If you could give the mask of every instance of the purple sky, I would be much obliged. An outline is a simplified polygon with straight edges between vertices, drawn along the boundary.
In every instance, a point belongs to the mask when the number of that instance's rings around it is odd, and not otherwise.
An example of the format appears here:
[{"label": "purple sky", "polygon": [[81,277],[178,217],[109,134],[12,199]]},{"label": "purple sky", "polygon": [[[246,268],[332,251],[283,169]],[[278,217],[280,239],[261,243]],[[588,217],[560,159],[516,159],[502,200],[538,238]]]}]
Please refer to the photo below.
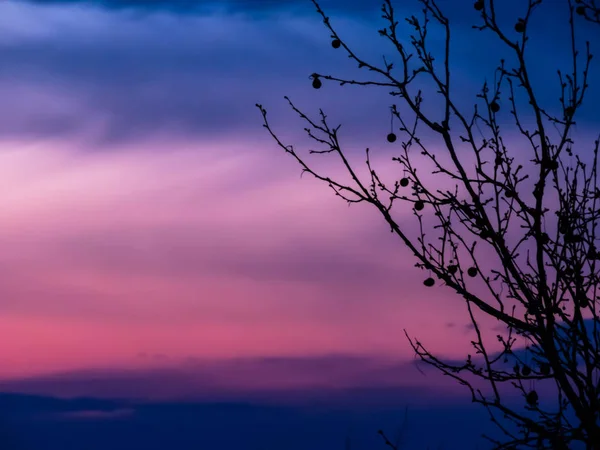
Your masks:
[{"label": "purple sky", "polygon": [[[354,149],[381,133],[373,117],[384,116],[384,96],[354,90],[352,99],[312,92],[306,77],[314,67],[344,67],[344,58],[332,54],[320,25],[313,14],[274,9],[261,16],[236,4],[235,10],[194,13],[104,9],[92,3],[47,5],[23,2],[1,3],[3,17],[0,80],[4,100],[0,108],[2,209],[2,232],[1,324],[11,337],[11,345],[1,349],[2,378],[89,368],[138,367],[182,363],[188,358],[349,355],[360,354],[404,360],[413,357],[401,331],[407,326],[450,356],[460,356],[455,350],[464,339],[462,306],[441,289],[423,292],[419,273],[400,243],[387,234],[382,220],[366,208],[348,208],[314,180],[300,179],[298,167],[267,138],[253,103],[266,102],[284,136],[305,142],[300,125],[284,107],[283,94],[299,97],[305,105],[331,104],[337,112],[355,104],[347,116]],[[346,30],[370,36],[373,24],[349,9],[337,19]],[[366,51],[373,51],[378,39],[358,43]],[[141,358],[141,354],[165,354],[164,361]],[[364,123],[364,108],[374,111]]]},{"label": "purple sky", "polygon": [[[319,92],[311,89],[309,76],[313,71],[361,75],[343,54],[330,48],[328,34],[308,1],[223,1],[0,1],[0,268],[0,390],[50,395],[127,396],[159,400],[207,396],[244,398],[256,392],[317,390],[335,387],[419,389],[418,401],[465,391],[432,373],[426,383],[416,368],[403,328],[446,358],[464,358],[471,338],[464,304],[441,286],[426,291],[421,284],[424,276],[400,241],[392,236],[376,210],[365,205],[348,207],[325,186],[300,174],[299,166],[276,146],[262,127],[255,102],[266,106],[275,128],[287,143],[308,144],[302,126],[282,98],[286,94],[310,113],[322,106],[342,128],[347,152],[360,163],[367,145],[383,164],[393,153],[387,141],[390,97],[383,91],[326,84]],[[499,57],[488,50],[495,40],[470,28],[478,19],[469,1],[465,9],[449,8],[451,0],[439,1],[455,23],[455,87],[469,106]],[[368,1],[322,1],[350,46],[374,61],[393,50],[384,46],[376,31],[381,25],[378,10]],[[534,76],[550,110],[558,108],[555,68],[569,49],[558,33],[531,42]],[[593,85],[578,122],[577,133],[592,140],[597,129],[599,90]],[[563,12],[560,2],[552,1],[532,27],[559,26]],[[400,17],[418,12],[414,3],[398,4]],[[316,161],[331,174],[343,173],[333,162]],[[598,37],[600,30],[582,26],[582,33]],[[399,220],[408,223],[413,217],[408,210]],[[433,34],[433,49],[441,43],[441,36]],[[596,65],[589,77],[600,77]]]}]

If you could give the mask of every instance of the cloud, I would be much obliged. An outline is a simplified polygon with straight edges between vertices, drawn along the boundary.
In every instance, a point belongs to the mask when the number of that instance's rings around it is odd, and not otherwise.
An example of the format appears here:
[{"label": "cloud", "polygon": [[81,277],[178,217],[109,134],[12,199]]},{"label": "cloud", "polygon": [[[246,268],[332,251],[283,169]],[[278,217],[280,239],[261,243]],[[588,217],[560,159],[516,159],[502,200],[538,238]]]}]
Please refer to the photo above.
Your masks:
[{"label": "cloud", "polygon": [[59,417],[67,419],[97,420],[110,420],[128,418],[132,416],[135,412],[135,410],[130,408],[119,408],[121,409],[109,410],[108,411],[102,410],[84,410],[72,411],[60,414]]},{"label": "cloud", "polygon": [[[322,356],[288,357],[236,358],[224,360],[213,360],[192,357],[183,362],[162,363],[154,368],[138,369],[83,370],[19,379],[0,381],[0,391],[71,397],[86,397],[149,400],[184,400],[221,401],[233,398],[281,403],[320,404],[325,397],[335,404],[346,404],[370,402],[392,404],[401,395],[404,401],[423,404],[435,397],[437,402],[450,401],[463,393],[456,385],[425,367],[419,371],[413,363],[387,358],[347,354],[335,354]],[[387,397],[389,392],[395,392],[393,399]],[[84,411],[95,411],[89,408]]]},{"label": "cloud", "polygon": [[[246,12],[253,13],[295,9],[299,7],[305,10],[314,8],[310,0],[291,0],[284,2],[276,0],[223,0],[219,1],[211,0],[179,0],[175,1],[169,0],[17,0],[44,6],[77,6],[88,7],[92,6],[109,10],[121,11],[166,12],[178,14],[202,14],[217,8],[222,9],[224,8],[232,12]],[[379,7],[366,0],[350,0],[346,1],[336,0],[323,0],[319,2],[323,8],[343,8],[347,11],[377,11]]]},{"label": "cloud", "polygon": [[[0,3],[0,56],[4,62],[0,75],[0,88],[4,101],[0,111],[0,137],[38,139],[56,137],[87,136],[86,147],[109,146],[125,141],[138,142],[158,135],[207,141],[222,137],[224,133],[232,133],[246,140],[251,136],[264,135],[255,102],[264,102],[275,116],[281,111],[290,112],[283,100],[284,95],[333,106],[337,103],[310,88],[309,74],[315,71],[351,71],[357,75],[356,66],[338,52],[333,59],[328,36],[317,16],[282,14],[277,20],[222,13],[177,17],[159,15],[140,18],[127,15],[114,15],[103,10],[44,8],[26,3]],[[353,90],[352,97],[341,95],[342,103],[328,110],[345,111],[349,130],[365,119],[361,108],[374,110],[389,97],[387,92]],[[371,39],[358,39],[356,44],[362,53],[374,53],[381,42],[364,16],[340,17],[337,22],[349,36],[368,35]],[[387,119],[386,108],[381,108],[381,117]],[[376,114],[369,122],[379,120]]]},{"label": "cloud", "polygon": [[[9,361],[2,372],[30,373],[99,365],[144,365],[135,355],[142,351],[180,356],[273,355],[346,351],[408,354],[401,327],[408,325],[431,331],[430,341],[448,348],[458,342],[438,332],[437,322],[442,323],[460,314],[440,287],[423,299],[411,260],[402,256],[403,246],[388,233],[376,215],[369,216],[361,208],[350,208],[326,192],[326,187],[282,173],[272,157],[248,152],[236,145],[193,149],[173,141],[169,153],[149,145],[142,150],[128,148],[107,152],[83,152],[46,143],[26,146],[9,146],[0,155],[0,187],[3,191],[0,266],[6,275],[0,282],[2,297],[0,325],[17,342],[1,355]],[[418,317],[430,307],[444,313],[425,322]],[[199,348],[197,343],[211,340],[214,345]],[[52,361],[43,356],[52,352]]]},{"label": "cloud", "polygon": [[[333,351],[377,352],[410,356],[401,329],[406,326],[433,347],[457,357],[464,348],[458,338],[462,302],[438,286],[423,293],[420,276],[402,245],[392,238],[376,212],[363,205],[349,209],[324,186],[298,179],[299,168],[274,145],[261,127],[254,102],[263,102],[286,142],[305,143],[297,134],[303,124],[294,120],[280,97],[286,93],[312,113],[322,105],[334,122],[341,121],[344,147],[362,163],[364,147],[369,145],[380,159],[395,151],[384,140],[389,122],[387,92],[326,85],[319,93],[310,88],[307,75],[315,70],[362,76],[341,52],[334,51],[318,17],[278,10],[277,18],[217,11],[204,14],[117,14],[110,4],[102,8],[43,7],[27,2],[0,2],[0,135],[3,144],[0,156],[2,279],[1,329],[8,330],[16,344],[5,350],[3,371],[34,372],[99,365],[128,365],[141,350],[176,357],[196,352],[208,356],[305,354]],[[482,33],[475,40],[460,28],[455,34],[457,95],[470,103],[487,69],[479,69],[500,56],[486,50]],[[381,57],[380,40],[368,16],[338,14],[336,24],[361,53],[375,61]],[[531,52],[535,68],[546,69],[560,51]],[[452,331],[442,325],[449,321],[458,324]]]},{"label": "cloud", "polygon": [[[180,7],[185,10],[206,2],[142,2],[108,0],[95,3],[100,9],[66,8],[65,4],[91,5],[95,2],[56,1],[58,8],[42,8],[47,2],[0,2],[0,55],[3,65],[0,75],[0,93],[4,100],[0,110],[0,136],[35,139],[86,134],[88,147],[113,145],[123,141],[141,141],[155,135],[184,137],[191,140],[212,140],[230,132],[247,140],[261,135],[260,118],[254,106],[256,102],[265,103],[274,118],[286,113],[285,128],[290,129],[291,114],[282,100],[283,95],[302,100],[300,106],[316,110],[313,105],[323,106],[332,119],[344,122],[344,136],[362,144],[370,136],[383,136],[387,132],[389,96],[387,90],[342,88],[329,82],[319,93],[310,88],[309,74],[316,71],[358,78],[366,76],[342,53],[330,48],[328,33],[315,13],[307,15],[281,11],[274,22],[271,17],[255,17],[220,11],[198,14],[136,16],[110,13],[115,8],[136,6],[142,10]],[[478,32],[475,46],[470,23],[459,23],[454,35],[455,90],[457,102],[470,110],[484,79],[492,75],[499,58],[512,56],[489,53],[486,46],[496,43],[490,34]],[[369,60],[376,61],[382,52],[392,58],[393,50],[375,33],[379,25],[368,14],[350,15],[342,13],[371,2],[343,2],[342,10],[332,13],[336,26],[356,51]],[[533,67],[556,65],[556,53],[569,50],[559,37],[552,55],[533,46]],[[532,71],[532,77],[539,81],[540,95],[551,94],[555,86],[544,72]],[[279,7],[290,2],[235,2],[238,8]],[[590,90],[590,106],[599,94]],[[438,39],[432,39],[433,49],[441,48]],[[586,115],[593,118],[593,110],[588,109]],[[409,8],[400,15],[416,12]]]}]

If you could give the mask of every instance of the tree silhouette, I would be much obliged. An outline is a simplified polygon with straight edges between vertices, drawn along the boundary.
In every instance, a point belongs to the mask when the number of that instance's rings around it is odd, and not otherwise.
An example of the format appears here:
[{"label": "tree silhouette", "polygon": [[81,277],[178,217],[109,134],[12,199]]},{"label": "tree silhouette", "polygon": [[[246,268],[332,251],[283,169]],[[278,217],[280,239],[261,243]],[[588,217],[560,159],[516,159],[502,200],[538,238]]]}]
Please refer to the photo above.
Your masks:
[{"label": "tree silhouette", "polygon": [[[405,334],[419,358],[467,388],[473,401],[484,406],[501,432],[502,439],[485,436],[498,448],[537,448],[566,449],[577,444],[589,449],[600,450],[600,330],[598,285],[600,257],[596,228],[600,215],[600,189],[598,185],[598,140],[574,148],[575,118],[587,91],[591,57],[589,41],[581,48],[575,35],[584,20],[600,24],[600,5],[594,0],[561,0],[570,38],[569,72],[558,71],[557,105],[535,93],[527,44],[531,17],[546,6],[542,0],[527,0],[523,15],[510,23],[499,23],[498,0],[476,0],[473,6],[480,16],[473,29],[493,35],[499,44],[489,51],[498,55],[498,47],[510,52],[512,62],[499,60],[494,83],[485,83],[468,111],[453,88],[451,65],[451,25],[435,0],[420,0],[422,16],[405,18],[411,33],[406,44],[391,0],[383,0],[382,12],[385,25],[378,33],[393,46],[400,67],[384,58],[382,66],[367,62],[346,44],[316,0],[312,1],[332,36],[331,46],[343,52],[372,78],[361,80],[316,73],[310,75],[315,90],[328,83],[386,88],[399,104],[391,105],[392,120],[399,124],[387,136],[387,141],[399,151],[392,159],[403,176],[389,181],[376,170],[367,148],[365,176],[352,164],[340,141],[339,126],[332,126],[321,109],[318,118],[311,118],[286,97],[292,109],[306,124],[306,133],[319,147],[308,154],[336,156],[352,181],[344,183],[314,169],[292,146],[284,143],[272,129],[263,106],[258,104],[265,126],[277,144],[299,163],[303,171],[326,183],[336,194],[350,204],[363,202],[373,205],[416,258],[416,266],[428,273],[423,286],[445,285],[463,302],[474,334],[473,353],[461,361],[448,361],[431,353],[420,341]],[[439,61],[430,53],[428,30],[433,26],[441,28],[445,47]],[[417,231],[395,217],[396,211],[411,208]],[[416,167],[427,164],[431,167],[435,184]],[[426,93],[414,86],[425,78],[432,89]],[[442,108],[426,107],[426,100],[433,98]],[[500,323],[504,331],[495,336],[493,323]],[[556,1],[548,7],[559,8]]]},{"label": "tree silhouette", "polygon": [[576,13],[591,22],[594,22],[600,24],[600,2],[596,0],[576,0]]}]

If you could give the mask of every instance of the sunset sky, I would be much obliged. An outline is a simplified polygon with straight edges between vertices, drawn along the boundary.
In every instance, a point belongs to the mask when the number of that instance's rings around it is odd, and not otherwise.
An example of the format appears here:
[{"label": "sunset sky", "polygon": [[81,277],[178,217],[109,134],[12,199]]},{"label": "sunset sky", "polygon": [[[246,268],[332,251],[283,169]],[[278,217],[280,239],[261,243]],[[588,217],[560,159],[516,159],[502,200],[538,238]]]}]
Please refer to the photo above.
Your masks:
[{"label": "sunset sky", "polygon": [[[471,336],[463,303],[441,286],[423,289],[424,273],[414,267],[414,260],[370,205],[347,206],[324,185],[300,173],[300,167],[275,144],[263,127],[255,102],[266,106],[273,125],[286,142],[308,149],[303,127],[282,98],[287,95],[310,114],[322,107],[342,129],[345,148],[361,162],[367,146],[383,161],[393,155],[388,143],[390,98],[386,90],[343,87],[326,83],[321,90],[311,89],[309,75],[315,71],[362,76],[342,52],[331,48],[329,34],[308,0],[79,0],[5,0],[0,6],[0,391],[48,396],[157,401],[260,399],[287,405],[308,397],[335,398],[328,389],[372,389],[375,403],[391,397],[400,412],[408,404],[448,409],[465,391],[433,372],[424,377],[416,368],[403,328],[446,358],[465,358]],[[470,29],[478,19],[470,1],[439,0],[455,25],[454,43],[455,87],[469,105],[501,56],[490,51],[494,37]],[[378,2],[369,0],[322,0],[322,4],[349,45],[373,61],[394,53],[376,33],[382,25]],[[531,42],[531,59],[540,93],[550,108],[558,108],[556,67],[568,67],[569,44],[556,33]],[[576,131],[592,142],[598,130],[600,87],[592,85]],[[562,3],[550,0],[531,27],[564,27]],[[419,13],[417,2],[397,2],[399,17]],[[600,28],[581,24],[581,34],[600,40]],[[340,166],[321,158],[321,168],[341,174]],[[264,434],[256,436],[256,448],[271,450]],[[600,78],[597,64],[589,79]],[[434,48],[443,36],[432,35]],[[371,434],[381,425],[373,421]]]}]

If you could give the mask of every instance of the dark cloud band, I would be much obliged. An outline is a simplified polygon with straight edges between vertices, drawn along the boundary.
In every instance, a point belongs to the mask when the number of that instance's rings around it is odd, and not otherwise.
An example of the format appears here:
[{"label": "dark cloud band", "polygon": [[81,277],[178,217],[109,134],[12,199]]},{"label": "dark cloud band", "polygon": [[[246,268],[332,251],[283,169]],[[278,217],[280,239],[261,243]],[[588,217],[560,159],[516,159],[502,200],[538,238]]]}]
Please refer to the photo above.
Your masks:
[{"label": "dark cloud band", "polygon": [[[301,8],[314,9],[310,0],[219,0],[139,0],[19,0],[24,2],[42,5],[76,5],[88,7],[97,7],[110,10],[135,10],[148,12],[159,11],[186,14],[196,14],[217,8],[224,8],[230,10],[253,12],[264,12],[272,10],[292,9]],[[362,11],[370,9],[378,10],[379,3],[367,0],[322,0],[319,2],[323,8],[343,8],[347,11]]]}]

